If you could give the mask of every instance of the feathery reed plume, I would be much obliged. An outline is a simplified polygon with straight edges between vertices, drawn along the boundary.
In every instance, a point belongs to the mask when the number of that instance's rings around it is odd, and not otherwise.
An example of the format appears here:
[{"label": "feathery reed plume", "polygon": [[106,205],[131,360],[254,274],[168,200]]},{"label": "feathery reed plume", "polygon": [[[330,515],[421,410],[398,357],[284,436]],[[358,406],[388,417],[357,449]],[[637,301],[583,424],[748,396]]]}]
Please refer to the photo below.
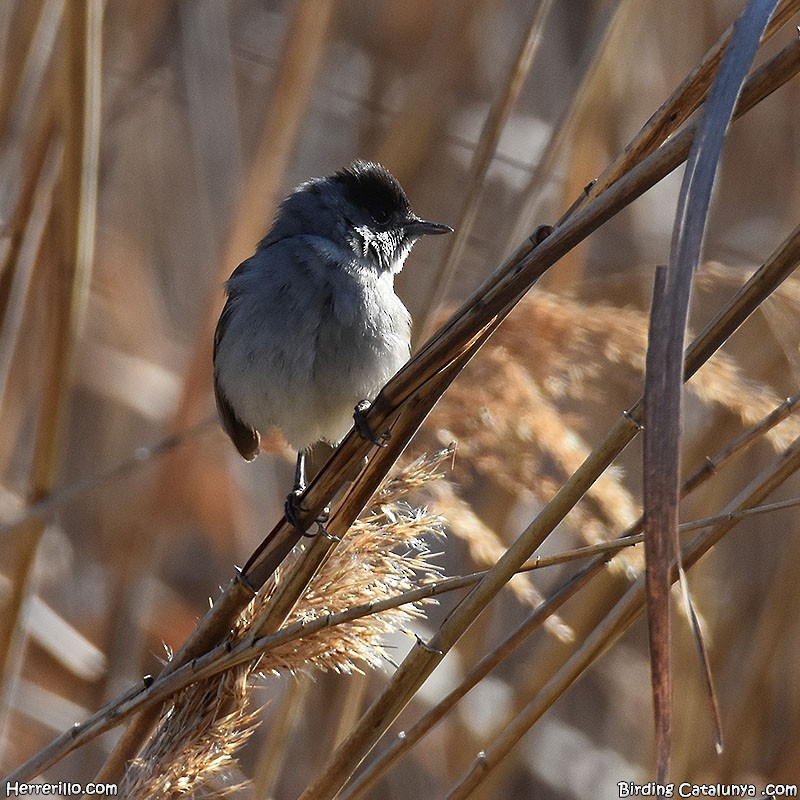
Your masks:
[{"label": "feathery reed plume", "polygon": [[[192,795],[218,779],[222,783],[236,763],[235,754],[256,728],[256,714],[248,709],[248,689],[252,671],[249,666],[232,670],[218,678],[208,679],[185,689],[162,715],[157,732],[140,757],[134,760],[127,772],[120,788],[122,796],[134,799],[163,798]],[[235,790],[238,786],[230,785],[207,796],[220,797]]]},{"label": "feathery reed plume", "polygon": [[[368,507],[319,570],[287,623],[326,615],[406,591],[439,575],[439,568],[430,562],[431,553],[424,537],[431,534],[441,535],[443,518],[407,504],[403,497],[410,490],[440,476],[434,469],[441,461],[452,457],[452,451],[448,448],[429,459],[417,459],[381,487]],[[259,669],[263,671],[289,670],[293,672],[316,668],[347,672],[359,669],[359,662],[372,667],[380,666],[388,658],[382,644],[383,635],[398,630],[406,630],[408,622],[423,615],[421,608],[414,604],[356,620],[350,624],[330,628],[270,651],[262,658]],[[281,570],[271,588],[280,582]],[[269,602],[270,591],[262,602]]]},{"label": "feathery reed plume", "polygon": [[[182,691],[164,710],[157,730],[141,756],[132,763],[124,782],[125,796],[136,798],[177,796],[192,793],[226,777],[236,764],[235,753],[245,743],[257,724],[257,713],[249,709],[249,689],[256,673],[302,672],[318,669],[348,673],[382,665],[389,659],[382,642],[385,634],[407,630],[409,622],[424,615],[420,604],[411,604],[335,626],[268,651],[258,661],[193,685]],[[320,568],[286,624],[316,618],[405,592],[440,575],[440,569],[430,561],[432,554],[424,537],[441,535],[444,519],[407,503],[408,494],[441,476],[440,465],[454,456],[452,446],[431,455],[418,458],[384,481],[365,511]],[[241,616],[229,639],[232,646],[251,637],[282,576],[303,556],[301,551],[281,570]],[[219,791],[229,792],[237,787],[229,786]]]},{"label": "feathery reed plume", "polygon": [[[567,476],[576,470],[590,449],[594,403],[602,410],[620,397],[635,397],[640,391],[645,359],[648,317],[643,311],[596,302],[587,303],[538,289],[526,297],[434,409],[426,425],[420,446],[429,448],[432,440],[458,441],[460,457],[451,479],[463,488],[463,497],[495,497],[489,514],[442,485],[434,491],[454,534],[464,539],[476,564],[492,564],[504,550],[502,530],[512,523],[509,512],[518,501],[546,505]],[[687,393],[705,406],[725,410],[747,425],[765,416],[780,400],[770,387],[744,376],[733,356],[721,351],[687,383]],[[565,523],[590,544],[611,537],[615,530],[627,528],[638,516],[638,506],[618,471],[608,470],[592,487],[585,498],[568,516]],[[800,433],[800,420],[791,417],[764,435],[773,448],[780,449]],[[788,280],[778,294],[797,313],[800,302],[792,303],[800,289],[800,281]],[[718,266],[700,271],[706,286],[720,276]],[[520,575],[513,581],[522,596],[531,589]],[[641,556],[632,551],[616,561],[621,565]],[[498,495],[511,500],[497,505]]]}]

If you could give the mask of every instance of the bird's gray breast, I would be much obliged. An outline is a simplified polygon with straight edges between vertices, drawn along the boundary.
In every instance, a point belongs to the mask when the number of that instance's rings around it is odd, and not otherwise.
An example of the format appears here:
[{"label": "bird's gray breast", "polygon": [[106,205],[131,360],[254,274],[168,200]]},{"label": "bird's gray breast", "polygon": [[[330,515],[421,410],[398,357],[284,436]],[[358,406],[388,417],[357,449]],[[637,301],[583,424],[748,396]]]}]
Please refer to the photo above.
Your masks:
[{"label": "bird's gray breast", "polygon": [[408,359],[410,344],[410,315],[393,290],[393,274],[376,270],[355,260],[334,262],[328,256],[315,356],[315,373],[321,384],[336,392],[337,387],[348,395],[348,400],[357,395],[357,399],[371,399],[388,379]]}]

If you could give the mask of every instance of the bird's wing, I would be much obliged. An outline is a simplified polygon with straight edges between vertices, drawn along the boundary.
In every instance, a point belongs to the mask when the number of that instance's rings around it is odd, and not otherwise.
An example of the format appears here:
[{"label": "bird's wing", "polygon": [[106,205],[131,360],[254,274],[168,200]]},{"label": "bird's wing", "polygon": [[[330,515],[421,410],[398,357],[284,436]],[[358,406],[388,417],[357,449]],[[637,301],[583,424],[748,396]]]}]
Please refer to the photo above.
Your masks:
[{"label": "bird's wing", "polygon": [[[216,369],[214,375],[214,394],[218,411],[223,427],[238,451],[245,460],[252,461],[257,455],[259,450],[260,438],[259,432],[244,423],[236,414],[217,379]],[[214,339],[214,360],[215,362],[219,344],[229,323],[232,312],[232,306],[230,298],[226,303],[216,327]]]}]

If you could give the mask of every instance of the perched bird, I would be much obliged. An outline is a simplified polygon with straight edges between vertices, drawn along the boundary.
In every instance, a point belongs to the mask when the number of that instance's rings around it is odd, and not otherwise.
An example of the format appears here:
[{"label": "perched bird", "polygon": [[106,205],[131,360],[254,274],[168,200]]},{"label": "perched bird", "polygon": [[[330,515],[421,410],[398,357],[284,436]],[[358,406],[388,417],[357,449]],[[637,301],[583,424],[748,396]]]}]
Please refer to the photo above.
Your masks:
[{"label": "perched bird", "polygon": [[258,454],[260,437],[276,425],[298,453],[294,492],[287,502],[287,511],[293,511],[291,500],[305,488],[305,460],[309,447],[320,441],[336,445],[353,425],[354,407],[373,399],[385,383],[410,357],[411,316],[394,291],[394,276],[400,271],[415,241],[423,235],[452,232],[450,227],[416,217],[398,180],[381,164],[357,161],[329,177],[312,179],[298,186],[279,206],[272,228],[258,245],[255,254],[238,266],[226,284],[227,300],[217,324],[214,342],[214,392],[222,425],[241,455],[251,461]]}]

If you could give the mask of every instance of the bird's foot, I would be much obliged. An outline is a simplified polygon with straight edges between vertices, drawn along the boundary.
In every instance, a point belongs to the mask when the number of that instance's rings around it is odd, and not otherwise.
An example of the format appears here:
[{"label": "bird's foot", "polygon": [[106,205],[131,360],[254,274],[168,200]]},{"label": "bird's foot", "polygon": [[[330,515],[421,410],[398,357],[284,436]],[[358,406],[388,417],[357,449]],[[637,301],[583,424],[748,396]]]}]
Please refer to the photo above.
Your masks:
[{"label": "bird's foot", "polygon": [[301,498],[304,491],[303,487],[295,487],[287,496],[284,505],[284,514],[287,520],[301,535],[306,536],[307,532],[306,527],[299,521],[298,512],[305,511],[301,504]]},{"label": "bird's foot", "polygon": [[367,420],[366,415],[372,404],[367,400],[361,400],[355,407],[353,416],[355,429],[361,437],[368,440],[374,445],[380,447],[385,447],[387,441],[392,437],[388,430],[383,432],[378,436],[374,433]]},{"label": "bird's foot", "polygon": [[328,520],[330,516],[330,507],[325,507],[320,515],[314,522],[317,526],[318,530],[313,533],[309,533],[308,529],[300,522],[298,514],[304,511],[308,511],[301,505],[301,499],[305,488],[298,487],[288,494],[284,506],[284,511],[287,521],[304,537],[309,538],[313,538],[321,534],[330,539],[339,541],[337,537],[329,533],[325,527],[325,524]]}]

